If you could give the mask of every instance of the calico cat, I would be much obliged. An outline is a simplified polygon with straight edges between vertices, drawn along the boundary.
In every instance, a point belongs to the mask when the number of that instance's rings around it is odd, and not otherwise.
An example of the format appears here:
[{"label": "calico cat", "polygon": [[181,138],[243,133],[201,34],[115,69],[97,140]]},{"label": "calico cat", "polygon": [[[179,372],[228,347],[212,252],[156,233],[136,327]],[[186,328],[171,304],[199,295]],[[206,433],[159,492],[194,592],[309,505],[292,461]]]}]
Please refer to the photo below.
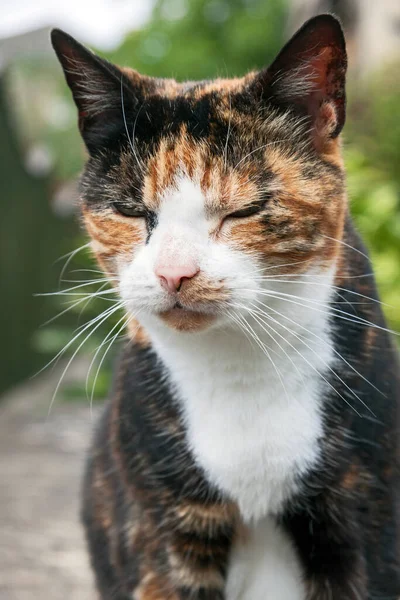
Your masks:
[{"label": "calico cat", "polygon": [[346,45],[339,22],[331,15],[320,15],[307,22],[290,40],[269,68],[238,78],[184,83],[144,76],[129,68],[120,68],[95,55],[58,29],[51,38],[79,112],[79,127],[90,156],[81,180],[81,212],[99,263],[117,287],[128,317],[130,335],[118,367],[111,400],[106,406],[90,454],[84,486],[83,519],[100,597],[104,600],[396,600],[400,595],[398,517],[399,497],[398,426],[399,370],[396,353],[383,316],[367,254],[349,215],[339,134],[345,122]]}]

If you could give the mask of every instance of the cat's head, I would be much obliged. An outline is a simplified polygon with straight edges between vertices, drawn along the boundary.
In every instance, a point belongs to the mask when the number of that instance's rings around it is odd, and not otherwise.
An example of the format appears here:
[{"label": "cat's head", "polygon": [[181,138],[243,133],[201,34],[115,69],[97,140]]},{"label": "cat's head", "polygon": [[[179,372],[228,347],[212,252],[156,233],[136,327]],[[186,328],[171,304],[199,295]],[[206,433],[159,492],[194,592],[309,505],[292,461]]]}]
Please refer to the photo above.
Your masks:
[{"label": "cat's head", "polygon": [[337,19],[323,14],[306,23],[287,44],[270,67],[241,78],[179,83],[173,80],[149,78],[127,68],[120,68],[91,53],[62,31],[54,30],[51,38],[79,112],[79,128],[90,155],[81,182],[81,207],[94,252],[105,271],[118,279],[119,290],[129,312],[183,331],[198,331],[220,323],[258,303],[268,281],[268,288],[278,286],[279,277],[292,277],[304,273],[327,272],[332,268],[337,250],[334,239],[341,237],[346,206],[343,171],[338,136],[344,124],[346,55],[344,37]]}]

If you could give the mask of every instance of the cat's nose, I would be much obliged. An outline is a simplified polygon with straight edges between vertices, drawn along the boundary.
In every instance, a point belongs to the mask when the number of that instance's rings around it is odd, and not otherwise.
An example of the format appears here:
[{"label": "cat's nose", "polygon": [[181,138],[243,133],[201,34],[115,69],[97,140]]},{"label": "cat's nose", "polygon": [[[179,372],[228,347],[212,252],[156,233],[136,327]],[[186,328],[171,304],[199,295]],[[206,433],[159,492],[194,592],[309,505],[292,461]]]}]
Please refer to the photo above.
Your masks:
[{"label": "cat's nose", "polygon": [[155,273],[160,280],[162,286],[170,292],[174,293],[180,289],[184,280],[193,278],[199,271],[199,267],[193,262],[188,262],[187,264],[176,266],[157,266],[155,269]]}]

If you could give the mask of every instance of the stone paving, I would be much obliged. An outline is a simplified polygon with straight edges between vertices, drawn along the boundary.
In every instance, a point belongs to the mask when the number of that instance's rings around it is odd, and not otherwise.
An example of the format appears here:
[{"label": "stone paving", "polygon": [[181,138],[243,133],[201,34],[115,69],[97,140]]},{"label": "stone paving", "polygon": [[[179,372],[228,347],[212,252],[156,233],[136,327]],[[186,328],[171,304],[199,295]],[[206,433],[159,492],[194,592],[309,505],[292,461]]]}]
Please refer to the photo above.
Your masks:
[{"label": "stone paving", "polygon": [[[58,380],[59,371],[24,384],[0,400],[0,600],[96,600],[92,577],[88,563],[82,531],[79,521],[79,493],[86,451],[99,408],[94,409],[92,419],[87,402],[63,402],[57,399],[47,419],[47,413],[50,400]],[[77,378],[82,376],[86,366],[81,364],[69,376]]]}]

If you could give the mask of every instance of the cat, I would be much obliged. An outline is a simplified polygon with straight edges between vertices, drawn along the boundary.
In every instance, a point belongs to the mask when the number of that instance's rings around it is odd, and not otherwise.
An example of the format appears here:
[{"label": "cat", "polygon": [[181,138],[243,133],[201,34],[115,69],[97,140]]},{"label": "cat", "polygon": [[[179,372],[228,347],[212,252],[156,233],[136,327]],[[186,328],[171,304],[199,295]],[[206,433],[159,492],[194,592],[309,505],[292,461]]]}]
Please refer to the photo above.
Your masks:
[{"label": "cat", "polygon": [[396,600],[400,595],[398,517],[399,495],[398,429],[399,367],[396,350],[384,320],[367,252],[353,225],[348,208],[340,136],[345,120],[346,47],[341,25],[333,15],[324,14],[307,21],[282,50],[269,68],[237,78],[184,83],[144,76],[129,68],[120,68],[95,55],[64,32],[54,29],[51,39],[79,112],[79,127],[89,155],[81,180],[81,212],[97,260],[119,292],[128,320],[129,338],[117,367],[111,400],[106,406],[91,449],[84,483],[82,516],[99,595],[104,600]]}]

